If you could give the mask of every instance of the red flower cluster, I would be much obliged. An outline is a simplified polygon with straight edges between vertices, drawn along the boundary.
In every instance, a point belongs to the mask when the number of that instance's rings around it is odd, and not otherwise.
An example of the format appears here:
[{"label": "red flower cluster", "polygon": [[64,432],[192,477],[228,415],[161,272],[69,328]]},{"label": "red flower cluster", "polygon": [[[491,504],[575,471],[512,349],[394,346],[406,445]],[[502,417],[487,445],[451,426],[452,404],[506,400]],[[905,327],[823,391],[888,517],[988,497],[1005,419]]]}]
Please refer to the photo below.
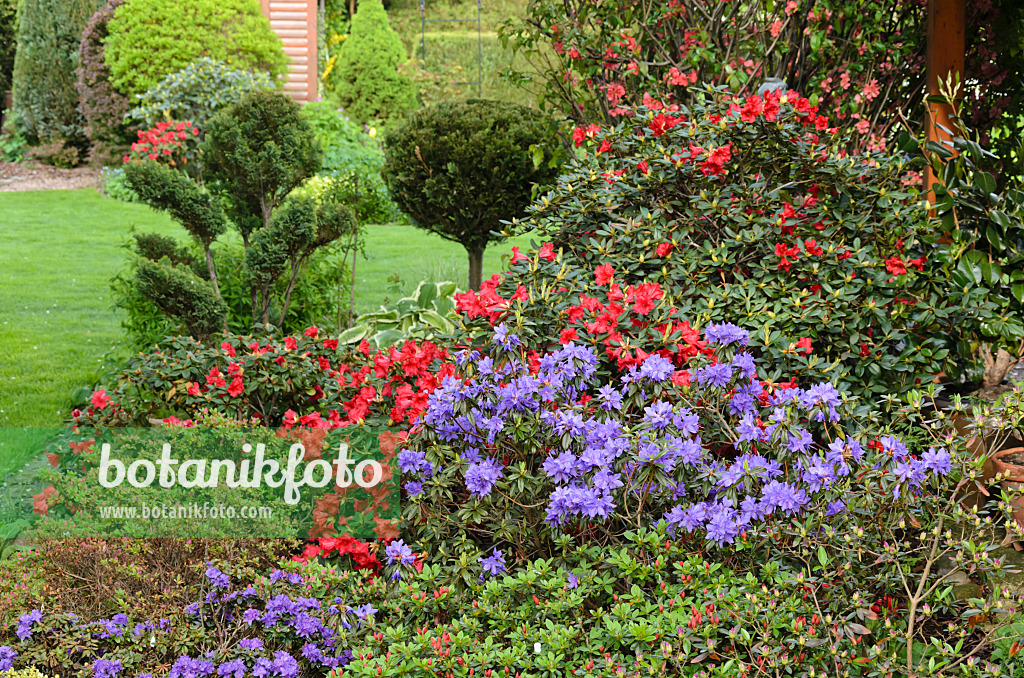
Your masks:
[{"label": "red flower cluster", "polygon": [[324,537],[308,544],[301,555],[292,556],[295,562],[306,563],[315,558],[324,558],[350,556],[355,565],[355,569],[369,570],[375,573],[379,573],[381,566],[375,553],[370,552],[370,544],[351,537]]},{"label": "red flower cluster", "polygon": [[149,130],[140,130],[137,134],[139,140],[131,145],[131,154],[124,156],[123,161],[148,159],[154,161],[166,161],[173,166],[180,162],[184,164],[188,162],[186,155],[181,152],[189,136],[198,137],[198,129],[190,122],[178,122],[168,121],[159,123]]}]

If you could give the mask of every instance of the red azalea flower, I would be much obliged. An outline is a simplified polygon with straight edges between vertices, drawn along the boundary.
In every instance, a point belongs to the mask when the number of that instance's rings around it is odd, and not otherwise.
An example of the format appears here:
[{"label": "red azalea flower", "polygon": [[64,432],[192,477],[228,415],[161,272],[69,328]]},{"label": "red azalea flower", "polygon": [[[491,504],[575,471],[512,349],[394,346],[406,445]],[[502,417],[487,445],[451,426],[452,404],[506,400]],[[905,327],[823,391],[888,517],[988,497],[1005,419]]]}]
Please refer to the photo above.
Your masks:
[{"label": "red azalea flower", "polygon": [[554,261],[556,257],[554,252],[552,243],[544,243],[540,249],[538,253],[539,258],[544,259],[550,261]]},{"label": "red azalea flower", "polygon": [[811,339],[806,337],[801,337],[796,344],[796,350],[799,354],[801,352],[807,355],[813,352]]},{"label": "red azalea flower", "polygon": [[304,334],[308,337],[315,339],[317,338],[319,330],[316,326],[311,326],[305,330]]},{"label": "red azalea flower", "polygon": [[637,169],[643,174],[645,175],[649,173],[649,169],[648,164],[646,160],[641,160],[637,165]]},{"label": "red azalea flower", "polygon": [[236,351],[234,347],[229,343],[225,341],[221,345],[221,349],[230,357],[236,357]]},{"label": "red azalea flower", "polygon": [[894,276],[906,274],[907,270],[906,266],[900,257],[894,256],[885,261],[886,269],[890,274]]},{"label": "red azalea flower", "polygon": [[609,264],[604,264],[595,268],[595,282],[599,285],[607,285],[612,279],[614,275],[614,268]]},{"label": "red azalea flower", "polygon": [[235,376],[227,390],[229,395],[236,397],[244,392],[243,380],[241,376]]},{"label": "red azalea flower", "polygon": [[297,350],[298,347],[296,339],[292,337],[285,337],[284,342],[286,349],[291,350]]},{"label": "red azalea flower", "polygon": [[674,244],[670,242],[664,242],[659,244],[657,248],[657,255],[660,257],[664,257],[671,253],[674,249]]},{"label": "red azalea flower", "polygon": [[510,264],[518,263],[519,262],[528,261],[528,257],[521,253],[518,246],[513,246],[512,251],[512,256]]},{"label": "red azalea flower", "polygon": [[90,399],[91,404],[98,410],[103,410],[110,401],[109,397],[105,395],[105,390],[101,389],[93,393]]},{"label": "red azalea flower", "polygon": [[576,330],[572,328],[566,328],[561,331],[559,338],[559,342],[564,345],[577,340],[578,336]]}]

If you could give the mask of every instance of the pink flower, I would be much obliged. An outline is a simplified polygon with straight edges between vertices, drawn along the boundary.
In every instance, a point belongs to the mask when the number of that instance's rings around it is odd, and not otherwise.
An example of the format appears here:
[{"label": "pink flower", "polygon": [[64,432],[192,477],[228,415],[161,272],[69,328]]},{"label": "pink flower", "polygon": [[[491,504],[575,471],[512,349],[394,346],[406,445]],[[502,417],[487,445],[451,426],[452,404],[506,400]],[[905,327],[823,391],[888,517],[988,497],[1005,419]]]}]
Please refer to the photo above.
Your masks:
[{"label": "pink flower", "polygon": [[872,79],[869,83],[865,84],[863,88],[863,94],[868,101],[872,100],[880,94],[880,87],[876,79]]},{"label": "pink flower", "polygon": [[615,103],[625,95],[625,90],[624,86],[616,82],[617,83],[612,83],[607,86],[606,93],[608,100]]}]

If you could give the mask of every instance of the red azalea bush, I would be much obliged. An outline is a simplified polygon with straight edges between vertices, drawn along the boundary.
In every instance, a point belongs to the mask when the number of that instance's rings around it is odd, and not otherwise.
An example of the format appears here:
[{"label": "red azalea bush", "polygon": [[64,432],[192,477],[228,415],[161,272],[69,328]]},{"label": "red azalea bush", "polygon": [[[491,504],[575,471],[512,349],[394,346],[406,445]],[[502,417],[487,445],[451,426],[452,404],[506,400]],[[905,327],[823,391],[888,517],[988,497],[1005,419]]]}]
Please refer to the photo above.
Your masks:
[{"label": "red azalea bush", "polygon": [[106,426],[144,424],[154,418],[197,419],[201,412],[215,412],[235,421],[255,419],[268,426],[336,427],[364,421],[389,425],[414,422],[426,406],[428,395],[452,369],[445,364],[448,352],[431,342],[410,341],[382,350],[372,350],[365,340],[355,347],[340,346],[337,339],[320,337],[319,328],[309,327],[302,336],[266,339],[250,335],[226,335],[205,345],[190,337],[170,337],[162,347],[134,356],[118,379],[118,386],[108,393],[106,389],[95,391],[86,412],[77,412],[76,423]]},{"label": "red azalea bush", "polygon": [[[602,299],[582,311],[590,321],[604,320],[586,329],[600,340],[629,339],[638,327],[659,325],[643,313],[649,302],[642,295],[660,295],[696,328],[728,321],[751,331],[751,347],[762,361],[762,379],[831,380],[852,394],[870,398],[907,389],[939,372],[949,352],[942,336],[953,325],[974,322],[986,312],[965,303],[950,281],[950,254],[939,242],[940,228],[915,192],[907,192],[901,182],[910,160],[878,154],[848,155],[846,140],[807,99],[794,94],[736,99],[720,90],[707,91],[695,105],[668,112],[642,108],[614,128],[580,127],[574,135],[578,157],[568,165],[554,190],[533,204],[528,219],[513,223],[512,230],[539,232],[553,243],[513,269],[511,276],[479,297],[492,323],[505,312],[499,299],[534,299],[521,313],[539,338],[553,338],[579,321],[566,307],[536,302],[537,296],[596,273],[600,285],[614,279],[620,296],[632,287],[634,320],[625,313],[629,300]],[[563,249],[564,259],[552,262],[555,249]]]},{"label": "red azalea bush", "polygon": [[[514,51],[530,56],[544,54],[529,63],[541,65],[542,103],[559,108],[574,121],[611,123],[630,108],[651,101],[682,104],[692,101],[695,85],[726,85],[739,96],[754,94],[769,76],[783,79],[791,89],[808,94],[814,103],[834,112],[834,124],[853,133],[845,139],[857,147],[880,150],[901,120],[893,111],[900,110],[909,121],[923,118],[926,3],[922,0],[829,0],[738,3],[713,0],[658,0],[648,3],[619,0],[598,3],[575,0],[540,0],[529,4],[524,16],[507,20],[500,31]],[[972,126],[987,129],[997,125],[1020,125],[1001,117],[1024,97],[1018,53],[1023,6],[1011,0],[987,0],[967,3],[966,80],[977,84],[969,93]],[[1001,135],[1005,158],[1018,134]],[[511,69],[513,78],[526,76]],[[531,85],[539,78],[530,73]]]},{"label": "red azalea bush", "polygon": [[185,169],[190,162],[194,165],[200,154],[198,134],[198,128],[189,121],[167,121],[158,123],[153,128],[137,131],[138,140],[131,144],[131,153],[124,156],[123,161],[127,163],[133,160],[149,160],[159,162],[176,168]]}]

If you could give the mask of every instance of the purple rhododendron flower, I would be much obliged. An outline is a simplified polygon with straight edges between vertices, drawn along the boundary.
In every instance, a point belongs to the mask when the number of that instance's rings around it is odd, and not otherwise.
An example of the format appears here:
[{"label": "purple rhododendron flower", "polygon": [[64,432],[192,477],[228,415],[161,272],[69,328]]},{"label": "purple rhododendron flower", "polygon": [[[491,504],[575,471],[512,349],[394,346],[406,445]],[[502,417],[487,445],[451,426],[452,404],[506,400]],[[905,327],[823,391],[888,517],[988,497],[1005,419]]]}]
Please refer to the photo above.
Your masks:
[{"label": "purple rhododendron flower", "polygon": [[244,678],[247,668],[245,662],[240,659],[236,659],[232,661],[223,663],[217,668],[217,675],[225,678],[229,677],[236,678]]},{"label": "purple rhododendron flower", "polygon": [[658,354],[652,354],[645,359],[640,368],[639,372],[640,376],[651,381],[657,382],[661,382],[665,381],[671,377],[675,369],[672,363],[666,358]]},{"label": "purple rhododendron flower", "polygon": [[211,675],[214,671],[214,666],[211,662],[198,659],[193,659],[186,655],[182,655],[173,664],[169,674],[169,678],[200,678]]},{"label": "purple rhododendron flower", "polygon": [[939,448],[931,447],[922,456],[921,460],[926,468],[939,476],[943,476],[947,474],[951,471],[951,457],[944,447]]},{"label": "purple rhododendron flower", "polygon": [[698,384],[704,386],[709,385],[721,388],[727,386],[732,377],[732,366],[727,363],[723,364],[711,365],[699,368],[697,371],[696,380]]},{"label": "purple rhododendron flower", "polygon": [[736,325],[729,323],[716,324],[708,325],[705,330],[704,337],[710,344],[727,345],[734,343],[745,347],[749,340],[749,333]]},{"label": "purple rhododendron flower", "polygon": [[263,643],[261,639],[257,638],[249,638],[239,641],[239,647],[243,649],[254,650],[261,650],[263,647]]},{"label": "purple rhododendron flower", "polygon": [[207,569],[205,575],[213,587],[218,588],[226,588],[230,586],[230,578],[219,569],[211,566],[211,567]]},{"label": "purple rhododendron flower", "polygon": [[93,674],[94,678],[113,678],[124,669],[120,661],[115,660],[97,659],[93,666]]},{"label": "purple rhododendron flower", "polygon": [[501,476],[502,467],[497,461],[492,458],[488,458],[480,463],[470,465],[465,474],[465,480],[466,486],[474,495],[482,497],[488,496],[493,486]]},{"label": "purple rhododendron flower", "polygon": [[0,646],[0,672],[12,671],[14,660],[17,658],[18,654],[14,649],[8,646]]},{"label": "purple rhododendron flower", "polygon": [[[485,557],[480,557],[478,561],[484,571],[492,576],[496,576],[500,573],[506,571],[506,565],[503,556],[502,551],[494,548],[491,556]],[[483,573],[479,577],[483,580]]]},{"label": "purple rhododendron flower", "polygon": [[21,640],[29,640],[32,636],[32,626],[42,620],[42,612],[38,608],[30,612],[20,616],[16,632],[17,637]]}]

